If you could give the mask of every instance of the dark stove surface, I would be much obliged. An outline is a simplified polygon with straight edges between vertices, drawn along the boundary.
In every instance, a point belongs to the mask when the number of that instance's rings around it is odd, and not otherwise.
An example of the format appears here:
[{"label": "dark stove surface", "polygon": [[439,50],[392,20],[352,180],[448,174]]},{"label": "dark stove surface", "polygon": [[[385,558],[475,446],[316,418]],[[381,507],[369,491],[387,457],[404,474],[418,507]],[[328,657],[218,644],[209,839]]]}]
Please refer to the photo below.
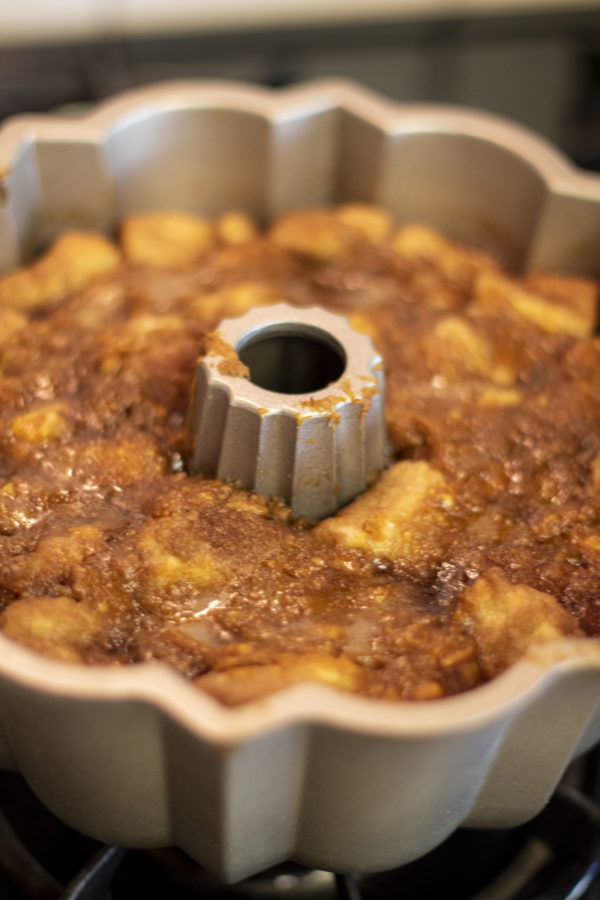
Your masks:
[{"label": "dark stove surface", "polygon": [[576,787],[562,784],[538,818],[520,828],[492,831],[462,829],[425,857],[392,872],[369,875],[337,874],[285,864],[232,886],[222,884],[177,849],[139,851],[103,846],[77,833],[58,821],[38,802],[19,775],[0,772],[0,900],[202,900],[269,900],[276,897],[294,900],[422,900],[437,898],[450,900],[600,900],[600,807],[595,799],[600,793],[600,757],[597,750],[579,770]]}]

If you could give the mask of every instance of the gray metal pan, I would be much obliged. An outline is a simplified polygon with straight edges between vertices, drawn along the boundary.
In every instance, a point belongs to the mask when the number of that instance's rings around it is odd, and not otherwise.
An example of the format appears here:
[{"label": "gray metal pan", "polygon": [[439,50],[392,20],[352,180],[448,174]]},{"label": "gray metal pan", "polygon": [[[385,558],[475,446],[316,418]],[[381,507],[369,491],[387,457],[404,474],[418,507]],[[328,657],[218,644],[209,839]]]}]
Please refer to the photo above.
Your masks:
[{"label": "gray metal pan", "polygon": [[[44,803],[69,824],[102,840],[139,847],[177,844],[221,878],[236,880],[287,858],[336,871],[387,869],[424,854],[462,824],[491,827],[515,825],[535,815],[550,796],[569,761],[600,738],[600,641],[565,640],[536,649],[493,682],[460,696],[424,703],[384,703],[336,693],[323,685],[299,685],[244,708],[225,709],[158,664],[118,669],[83,668],[43,659],[0,635],[0,761],[19,768]],[[10,269],[67,226],[89,226],[110,232],[127,212],[165,208],[211,212],[239,207],[264,220],[293,207],[364,199],[385,205],[399,220],[426,220],[460,240],[492,250],[512,269],[544,268],[595,275],[600,274],[600,179],[575,170],[559,153],[526,130],[484,114],[457,109],[391,104],[347,83],[320,82],[276,93],[236,84],[185,82],[144,88],[116,97],[85,118],[22,117],[7,124],[0,134],[0,269]]]}]

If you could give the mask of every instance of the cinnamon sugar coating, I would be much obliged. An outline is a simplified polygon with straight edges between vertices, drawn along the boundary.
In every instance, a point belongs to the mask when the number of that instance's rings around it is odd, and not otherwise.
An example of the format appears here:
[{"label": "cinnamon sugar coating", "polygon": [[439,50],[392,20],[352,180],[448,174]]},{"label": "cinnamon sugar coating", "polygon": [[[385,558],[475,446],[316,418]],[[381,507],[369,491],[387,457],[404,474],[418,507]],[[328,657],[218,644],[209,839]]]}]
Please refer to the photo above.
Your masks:
[{"label": "cinnamon sugar coating", "polygon": [[[48,656],[72,663],[123,665],[160,659],[225,704],[238,705],[307,679],[384,700],[430,700],[467,690],[497,675],[536,644],[565,636],[600,636],[600,343],[596,337],[596,287],[588,281],[543,273],[519,279],[502,272],[496,262],[421,225],[394,226],[385,211],[356,203],[332,209],[291,212],[263,232],[241,212],[212,221],[171,212],[126,219],[118,242],[81,232],[64,237],[36,262],[0,279],[0,625],[6,635]],[[349,506],[317,525],[293,522],[282,502],[184,473],[187,407],[198,357],[208,351],[220,319],[280,301],[325,307],[348,316],[355,327],[370,334],[385,363],[387,425],[395,459],[377,483]]]}]

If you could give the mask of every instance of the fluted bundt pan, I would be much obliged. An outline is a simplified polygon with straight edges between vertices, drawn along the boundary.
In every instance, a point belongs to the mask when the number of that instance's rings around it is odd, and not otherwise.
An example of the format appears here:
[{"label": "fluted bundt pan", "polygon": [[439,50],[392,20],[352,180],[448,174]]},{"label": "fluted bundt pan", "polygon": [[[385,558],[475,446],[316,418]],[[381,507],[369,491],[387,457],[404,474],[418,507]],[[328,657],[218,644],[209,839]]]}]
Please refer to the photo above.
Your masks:
[{"label": "fluted bundt pan", "polygon": [[[17,766],[44,803],[69,824],[100,839],[132,846],[178,845],[224,879],[235,880],[287,858],[338,871],[376,870],[396,866],[425,853],[462,824],[496,827],[518,824],[540,811],[571,759],[600,738],[600,648],[598,640],[564,640],[535,650],[491,683],[456,697],[422,703],[385,703],[337,693],[325,686],[299,685],[242,708],[226,709],[158,664],[115,669],[84,668],[46,660],[0,636],[0,749],[3,764]],[[465,242],[489,249],[513,269],[544,268],[598,275],[600,264],[600,179],[576,171],[551,147],[525,130],[486,115],[457,109],[389,104],[347,84],[323,82],[280,92],[227,84],[180,83],[142,89],[117,97],[82,119],[23,117],[4,127],[0,139],[0,269],[10,268],[68,225],[112,230],[124,214],[145,209],[190,209],[212,214],[227,208],[243,209],[264,220],[293,208],[355,200],[381,203],[399,220],[424,220]]]}]

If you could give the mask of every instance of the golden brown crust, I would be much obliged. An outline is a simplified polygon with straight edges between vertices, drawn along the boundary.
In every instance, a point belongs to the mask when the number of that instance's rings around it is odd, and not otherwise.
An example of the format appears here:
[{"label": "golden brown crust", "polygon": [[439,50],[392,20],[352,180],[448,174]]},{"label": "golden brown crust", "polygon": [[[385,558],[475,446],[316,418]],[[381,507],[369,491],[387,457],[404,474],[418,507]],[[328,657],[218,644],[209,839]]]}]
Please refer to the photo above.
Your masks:
[{"label": "golden brown crust", "polygon": [[210,221],[197,216],[176,212],[171,213],[147,213],[131,216],[123,223],[121,231],[121,241],[125,257],[130,263],[163,268],[175,267],[193,264],[212,248],[215,238],[215,227]]},{"label": "golden brown crust", "polygon": [[5,310],[28,312],[53,305],[72,293],[83,288],[99,276],[112,271],[120,264],[120,254],[113,244],[99,235],[73,231],[61,236],[46,253],[28,267],[24,267],[0,278],[0,306]]},{"label": "golden brown crust", "polygon": [[458,604],[454,618],[458,623],[466,624],[476,640],[479,659],[485,675],[491,678],[521,657],[530,646],[539,645],[566,636],[582,636],[582,632],[574,616],[562,607],[553,595],[533,589],[526,585],[514,585],[508,580],[500,569],[493,568],[486,571],[465,591]]},{"label": "golden brown crust", "polygon": [[[214,223],[178,213],[135,216],[123,223],[120,248],[95,235],[66,234],[37,262],[0,280],[0,625],[7,635],[49,656],[67,661],[125,665],[147,660],[162,660],[225,704],[236,705],[308,679],[383,700],[427,700],[469,689],[502,671],[535,644],[563,636],[600,635],[600,345],[594,334],[597,290],[590,282],[546,274],[511,280],[493,261],[419,224],[395,229],[383,209],[351,203],[336,209],[293,212],[274,223],[265,237],[243,213],[224,214]],[[388,429],[395,461],[372,488],[336,516],[312,528],[291,522],[283,503],[182,473],[187,406],[198,357],[218,345],[219,319],[279,300],[344,312],[373,339],[384,359]],[[234,355],[231,369],[245,375]]]},{"label": "golden brown crust", "polygon": [[358,549],[373,556],[401,561],[404,566],[418,571],[419,567],[441,557],[444,552],[444,536],[450,529],[449,512],[455,504],[454,496],[441,474],[424,461],[401,461],[385,471],[374,486],[332,518],[327,519],[315,527],[313,534],[327,543]]}]

